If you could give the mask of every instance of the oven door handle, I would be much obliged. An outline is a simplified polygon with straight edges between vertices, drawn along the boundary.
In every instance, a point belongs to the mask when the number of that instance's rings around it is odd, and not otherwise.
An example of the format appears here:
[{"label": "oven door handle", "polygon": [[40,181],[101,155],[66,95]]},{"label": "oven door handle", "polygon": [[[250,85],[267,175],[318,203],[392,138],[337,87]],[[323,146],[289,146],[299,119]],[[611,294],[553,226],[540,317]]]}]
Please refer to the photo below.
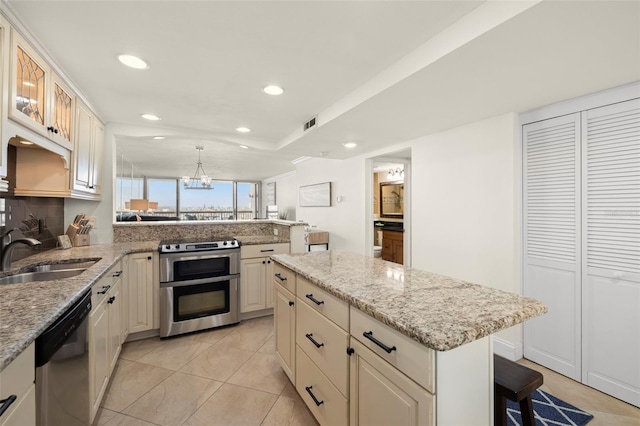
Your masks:
[{"label": "oven door handle", "polygon": [[230,275],[215,277],[206,278],[194,280],[181,281],[163,282],[160,283],[160,287],[163,288],[179,287],[213,283],[223,281],[228,281],[240,278],[240,274],[232,274]]}]

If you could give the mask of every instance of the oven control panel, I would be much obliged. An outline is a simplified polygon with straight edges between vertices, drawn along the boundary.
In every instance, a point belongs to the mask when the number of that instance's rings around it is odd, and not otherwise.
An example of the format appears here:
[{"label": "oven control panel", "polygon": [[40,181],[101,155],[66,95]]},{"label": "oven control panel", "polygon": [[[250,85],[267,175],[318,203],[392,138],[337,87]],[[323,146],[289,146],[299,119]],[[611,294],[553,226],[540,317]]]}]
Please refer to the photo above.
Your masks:
[{"label": "oven control panel", "polygon": [[159,245],[159,253],[173,253],[186,252],[209,251],[229,249],[239,248],[241,244],[238,240],[234,239],[224,239],[226,240],[203,242],[173,243],[163,243]]}]

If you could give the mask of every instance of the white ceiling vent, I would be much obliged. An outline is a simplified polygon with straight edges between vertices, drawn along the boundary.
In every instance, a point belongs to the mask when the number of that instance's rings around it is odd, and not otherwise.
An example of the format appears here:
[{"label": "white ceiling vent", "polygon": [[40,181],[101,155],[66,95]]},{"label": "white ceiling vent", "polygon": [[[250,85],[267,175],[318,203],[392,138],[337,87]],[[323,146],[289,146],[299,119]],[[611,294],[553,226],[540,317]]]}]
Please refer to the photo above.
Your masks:
[{"label": "white ceiling vent", "polygon": [[311,130],[311,129],[316,127],[317,121],[317,116],[315,116],[311,118],[311,119],[304,123],[303,127],[303,131],[306,131]]}]

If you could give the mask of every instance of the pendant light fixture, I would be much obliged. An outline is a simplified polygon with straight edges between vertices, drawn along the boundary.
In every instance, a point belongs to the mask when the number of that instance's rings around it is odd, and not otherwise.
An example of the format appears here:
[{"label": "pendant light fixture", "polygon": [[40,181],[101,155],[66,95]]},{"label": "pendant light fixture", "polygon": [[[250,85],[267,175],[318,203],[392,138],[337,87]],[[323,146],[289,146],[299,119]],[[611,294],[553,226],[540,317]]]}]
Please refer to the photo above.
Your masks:
[{"label": "pendant light fixture", "polygon": [[212,180],[206,173],[203,168],[201,160],[201,152],[205,148],[202,146],[196,146],[196,150],[198,151],[198,160],[196,169],[193,177],[185,176],[182,177],[183,184],[185,189],[213,189],[211,186]]}]

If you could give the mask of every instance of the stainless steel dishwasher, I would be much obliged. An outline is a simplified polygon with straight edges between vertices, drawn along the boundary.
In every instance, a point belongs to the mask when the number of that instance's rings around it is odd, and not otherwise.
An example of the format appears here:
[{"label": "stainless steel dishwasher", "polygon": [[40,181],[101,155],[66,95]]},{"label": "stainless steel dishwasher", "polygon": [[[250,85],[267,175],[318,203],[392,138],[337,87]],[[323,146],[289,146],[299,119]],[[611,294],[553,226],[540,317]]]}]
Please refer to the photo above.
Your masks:
[{"label": "stainless steel dishwasher", "polygon": [[89,357],[87,337],[88,319],[91,308],[91,289],[36,339],[36,425],[41,426],[64,426],[88,425],[90,413],[89,400]]}]

